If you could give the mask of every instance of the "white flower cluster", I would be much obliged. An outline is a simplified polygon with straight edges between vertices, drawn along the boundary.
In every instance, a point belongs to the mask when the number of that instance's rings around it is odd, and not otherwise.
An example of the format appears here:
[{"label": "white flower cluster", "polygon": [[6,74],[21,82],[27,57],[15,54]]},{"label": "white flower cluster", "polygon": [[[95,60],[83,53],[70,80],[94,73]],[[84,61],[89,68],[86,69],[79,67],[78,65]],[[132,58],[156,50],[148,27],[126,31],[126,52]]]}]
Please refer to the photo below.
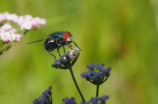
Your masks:
[{"label": "white flower cluster", "polygon": [[17,14],[10,14],[7,12],[3,13],[0,13],[0,38],[3,42],[7,42],[7,43],[11,41],[20,41],[21,35],[17,33],[17,30],[11,27],[13,26],[10,24],[14,24],[13,23],[18,25],[19,26],[21,30],[25,30],[26,31],[32,29],[38,29],[42,27],[46,22],[45,19],[44,19],[37,17],[33,18],[31,15],[19,16],[15,15]]},{"label": "white flower cluster", "polygon": [[0,13],[0,23],[3,23],[7,21],[12,22],[18,25],[19,27],[20,25],[21,30],[25,30],[36,29],[41,28],[46,22],[46,20],[42,18],[37,17],[33,18],[31,15],[19,16],[15,14],[10,14],[7,12],[3,13]]},{"label": "white flower cluster", "polygon": [[11,41],[20,41],[21,35],[16,33],[18,32],[14,29],[12,27],[10,24],[4,24],[0,29],[0,39],[4,41],[2,42],[7,42],[7,43]]}]

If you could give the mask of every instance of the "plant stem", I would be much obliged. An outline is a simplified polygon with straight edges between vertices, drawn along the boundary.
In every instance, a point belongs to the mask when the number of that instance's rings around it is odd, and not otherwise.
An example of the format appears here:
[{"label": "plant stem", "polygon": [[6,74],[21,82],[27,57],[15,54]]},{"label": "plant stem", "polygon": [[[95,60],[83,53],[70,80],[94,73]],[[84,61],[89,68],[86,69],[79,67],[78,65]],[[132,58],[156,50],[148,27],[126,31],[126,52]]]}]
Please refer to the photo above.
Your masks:
[{"label": "plant stem", "polygon": [[97,83],[96,95],[97,98],[99,94],[99,85]]},{"label": "plant stem", "polygon": [[0,51],[2,47],[3,47],[5,43],[4,41],[0,47]]},{"label": "plant stem", "polygon": [[6,51],[11,48],[12,45],[9,45],[8,47],[0,52],[0,55],[4,53]]},{"label": "plant stem", "polygon": [[71,65],[69,69],[71,74],[71,75],[76,87],[82,99],[82,101],[86,102],[85,101],[85,100],[79,88],[75,78],[72,70],[72,69]]}]

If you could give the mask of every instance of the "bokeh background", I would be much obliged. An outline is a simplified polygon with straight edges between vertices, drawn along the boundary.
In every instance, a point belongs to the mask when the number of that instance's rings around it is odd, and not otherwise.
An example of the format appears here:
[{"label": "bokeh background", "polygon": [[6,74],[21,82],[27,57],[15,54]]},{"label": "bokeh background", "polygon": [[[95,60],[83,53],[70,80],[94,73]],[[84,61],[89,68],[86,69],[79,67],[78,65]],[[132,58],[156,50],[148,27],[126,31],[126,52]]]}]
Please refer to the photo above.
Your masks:
[{"label": "bokeh background", "polygon": [[[10,13],[15,13],[18,15],[30,14],[34,17],[39,16],[37,17],[45,18],[47,22],[42,29],[29,31],[23,38],[0,57],[0,104],[31,104],[35,98],[38,98],[44,90],[51,86],[52,86],[52,90],[53,104],[61,104],[64,97],[75,97],[76,101],[80,102],[81,99],[75,87],[70,75],[69,70],[54,69],[51,66],[54,60],[55,59],[45,51],[43,45],[44,42],[35,43],[30,45],[24,45],[27,43],[46,38],[48,34],[57,31],[70,31],[73,35],[73,39],[82,50],[79,58],[73,68],[76,79],[87,102],[92,96],[95,97],[96,87],[80,77],[81,72],[87,71],[86,65],[92,63],[98,63],[105,62],[106,67],[111,66],[112,68],[111,75],[107,81],[101,86],[99,95],[109,95],[111,99],[107,100],[107,104],[157,104],[158,102],[158,58],[158,0],[78,0],[6,0],[0,0],[0,13],[7,11]],[[56,50],[52,52],[52,53],[59,57]],[[63,53],[62,47],[59,52]],[[69,51],[69,48],[65,49]]]}]

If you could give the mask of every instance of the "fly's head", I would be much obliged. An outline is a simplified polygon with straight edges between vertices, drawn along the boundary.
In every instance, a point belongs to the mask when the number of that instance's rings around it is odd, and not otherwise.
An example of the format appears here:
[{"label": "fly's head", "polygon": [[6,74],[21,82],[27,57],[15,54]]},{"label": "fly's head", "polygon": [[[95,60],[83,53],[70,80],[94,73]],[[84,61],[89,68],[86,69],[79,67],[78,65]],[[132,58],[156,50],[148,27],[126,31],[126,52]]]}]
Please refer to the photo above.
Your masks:
[{"label": "fly's head", "polygon": [[72,41],[72,34],[70,32],[66,31],[65,33],[64,31],[63,38],[63,39],[69,43],[73,42]]}]

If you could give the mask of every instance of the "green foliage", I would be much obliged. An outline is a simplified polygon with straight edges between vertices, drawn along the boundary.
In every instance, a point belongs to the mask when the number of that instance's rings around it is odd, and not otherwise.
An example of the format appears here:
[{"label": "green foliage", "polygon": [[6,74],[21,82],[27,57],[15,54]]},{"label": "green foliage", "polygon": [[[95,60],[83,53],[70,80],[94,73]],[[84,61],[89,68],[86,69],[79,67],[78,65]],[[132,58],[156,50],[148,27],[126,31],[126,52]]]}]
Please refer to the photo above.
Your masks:
[{"label": "green foliage", "polygon": [[[37,98],[45,88],[52,85],[52,95],[54,104],[61,104],[63,98],[74,96],[77,102],[81,100],[72,80],[69,71],[60,70],[50,67],[55,59],[45,51],[43,46],[44,42],[42,42],[26,45],[24,44],[34,41],[45,38],[51,33],[57,31],[69,31],[73,34],[73,39],[82,50],[79,58],[73,68],[76,79],[86,100],[90,99],[91,95],[95,95],[95,87],[81,78],[79,74],[86,70],[86,65],[93,62],[98,63],[104,62],[108,66],[112,67],[111,75],[107,82],[100,87],[100,90],[105,92],[99,92],[100,96],[107,93],[110,97],[106,104],[157,104],[158,102],[157,98],[158,86],[157,66],[158,60],[158,26],[156,23],[158,13],[156,8],[158,4],[155,0],[136,0],[138,1],[129,0],[125,1],[121,0],[58,0],[7,0],[1,0],[0,2],[1,6],[0,13],[7,11],[11,13],[15,13],[19,15],[31,14],[33,17],[38,16],[46,19],[47,23],[42,29],[28,32],[22,39],[21,41],[17,43],[6,52],[0,56],[0,104],[31,104],[35,98]],[[57,52],[55,49],[52,53],[59,57]],[[65,50],[70,50],[67,46]],[[63,53],[62,49],[59,50]]]}]

